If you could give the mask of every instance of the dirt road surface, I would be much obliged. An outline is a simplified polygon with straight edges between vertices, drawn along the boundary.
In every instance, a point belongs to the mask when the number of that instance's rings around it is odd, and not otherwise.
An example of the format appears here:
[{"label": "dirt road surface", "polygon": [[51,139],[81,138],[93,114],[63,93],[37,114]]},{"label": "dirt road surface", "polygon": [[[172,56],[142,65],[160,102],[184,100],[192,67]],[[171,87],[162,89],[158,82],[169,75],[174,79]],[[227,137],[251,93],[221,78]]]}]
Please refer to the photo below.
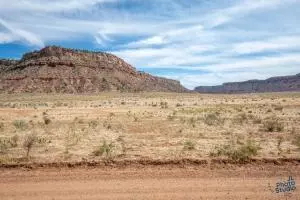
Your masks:
[{"label": "dirt road surface", "polygon": [[[116,168],[83,168],[83,167],[71,169],[65,168],[61,169],[57,168],[45,168],[29,170],[27,169],[0,169],[0,200],[55,200],[66,199],[70,200],[85,199],[97,200],[102,199],[129,199],[133,200],[144,199],[216,199],[236,200],[238,199],[257,200],[292,199],[296,200],[300,199],[300,166],[278,166],[271,165],[267,166],[251,166],[229,167],[220,167],[212,169],[208,167],[138,167]],[[293,177],[296,183],[296,190],[290,194],[275,193],[275,186],[278,181],[286,181],[290,175]]]}]

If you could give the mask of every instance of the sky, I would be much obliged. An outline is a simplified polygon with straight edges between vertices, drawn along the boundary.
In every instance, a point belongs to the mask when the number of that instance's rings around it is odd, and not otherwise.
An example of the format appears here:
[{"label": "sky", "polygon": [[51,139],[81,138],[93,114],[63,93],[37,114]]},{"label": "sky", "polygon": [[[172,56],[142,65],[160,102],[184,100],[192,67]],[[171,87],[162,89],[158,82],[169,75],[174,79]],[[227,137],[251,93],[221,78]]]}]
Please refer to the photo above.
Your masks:
[{"label": "sky", "polygon": [[178,80],[186,87],[192,89],[196,86],[205,85],[217,85],[225,82],[242,81],[253,79],[264,79],[274,76],[290,75],[300,73],[300,0],[8,0],[0,0],[0,58],[20,59],[23,53],[39,49],[49,45],[58,45],[64,47],[108,52],[117,55],[139,70],[156,75]]}]

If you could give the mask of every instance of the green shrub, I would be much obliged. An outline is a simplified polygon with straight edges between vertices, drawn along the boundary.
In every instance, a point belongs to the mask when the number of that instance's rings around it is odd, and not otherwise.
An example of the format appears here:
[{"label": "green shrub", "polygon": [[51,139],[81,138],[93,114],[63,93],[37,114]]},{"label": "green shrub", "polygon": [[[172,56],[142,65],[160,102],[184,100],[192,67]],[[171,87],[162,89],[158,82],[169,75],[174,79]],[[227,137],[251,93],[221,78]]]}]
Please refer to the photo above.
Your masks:
[{"label": "green shrub", "polygon": [[215,151],[211,152],[210,155],[213,156],[225,156],[230,159],[237,162],[241,161],[245,161],[249,159],[253,156],[256,156],[261,148],[253,141],[252,140],[248,140],[246,143],[246,144],[237,145],[233,143],[215,147]]},{"label": "green shrub", "polygon": [[112,152],[113,152],[114,145],[111,141],[111,143],[107,143],[105,139],[102,143],[93,153],[95,156],[105,156],[106,158],[111,157]]},{"label": "green shrub", "polygon": [[28,128],[28,124],[23,120],[15,120],[13,121],[13,125],[16,129],[23,130],[24,130]]},{"label": "green shrub", "polygon": [[186,150],[190,151],[195,149],[196,144],[193,142],[189,140],[188,140],[184,142],[184,145],[183,150]]}]

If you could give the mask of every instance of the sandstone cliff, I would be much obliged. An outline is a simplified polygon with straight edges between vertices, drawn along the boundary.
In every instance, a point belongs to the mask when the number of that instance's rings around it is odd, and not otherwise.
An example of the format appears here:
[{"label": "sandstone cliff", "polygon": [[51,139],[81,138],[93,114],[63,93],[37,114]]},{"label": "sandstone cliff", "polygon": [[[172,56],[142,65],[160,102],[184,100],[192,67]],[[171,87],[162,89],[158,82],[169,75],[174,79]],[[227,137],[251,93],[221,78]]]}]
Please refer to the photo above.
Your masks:
[{"label": "sandstone cliff", "polygon": [[172,92],[183,92],[188,91],[177,81],[153,76],[146,73],[139,72],[134,68],[123,60],[109,53],[95,52],[68,49],[54,46],[50,46],[38,51],[27,53],[19,60],[0,60],[0,93],[19,93],[23,92],[54,93],[96,93],[104,91],[122,91],[126,92],[149,91]]}]

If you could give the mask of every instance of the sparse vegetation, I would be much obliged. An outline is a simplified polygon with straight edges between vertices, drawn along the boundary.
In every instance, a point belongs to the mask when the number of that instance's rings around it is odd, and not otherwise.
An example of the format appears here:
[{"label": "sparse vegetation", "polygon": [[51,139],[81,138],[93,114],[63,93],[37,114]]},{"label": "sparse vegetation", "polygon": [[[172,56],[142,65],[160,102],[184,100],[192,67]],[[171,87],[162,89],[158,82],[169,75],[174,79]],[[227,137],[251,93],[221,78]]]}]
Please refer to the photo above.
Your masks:
[{"label": "sparse vegetation", "polygon": [[23,120],[15,120],[13,121],[13,125],[16,129],[23,130],[24,130],[28,128],[28,124]]},{"label": "sparse vegetation", "polygon": [[0,122],[0,132],[4,131],[4,128],[5,126],[3,122]]},{"label": "sparse vegetation", "polygon": [[210,125],[208,126],[219,125],[223,123],[223,119],[219,118],[221,117],[215,113],[210,113],[206,115],[205,114],[204,120],[205,124]]},{"label": "sparse vegetation", "polygon": [[279,111],[282,112],[283,110],[283,106],[281,105],[275,105],[274,108],[275,111]]},{"label": "sparse vegetation", "polygon": [[233,118],[233,122],[237,124],[241,125],[245,122],[246,122],[248,118],[247,117],[246,113],[243,112],[238,114]]},{"label": "sparse vegetation", "polygon": [[271,118],[268,118],[263,122],[264,128],[265,131],[270,132],[279,132],[283,131],[284,127],[284,124],[283,123],[279,121],[280,120],[274,117]]},{"label": "sparse vegetation", "polygon": [[238,145],[233,142],[232,142],[229,144],[219,146],[215,147],[214,151],[209,154],[212,156],[224,156],[234,161],[238,161],[237,162],[241,161],[245,161],[254,156],[258,155],[258,152],[261,148],[252,140],[247,140],[246,144]]},{"label": "sparse vegetation", "polygon": [[184,143],[183,151],[184,150],[188,150],[189,151],[194,150],[196,145],[195,144],[194,142],[190,140],[186,140]]},{"label": "sparse vegetation", "polygon": [[[212,147],[211,155],[218,156],[238,161],[245,160],[256,156],[272,158],[287,157],[299,157],[300,143],[298,138],[300,127],[298,121],[300,110],[298,106],[300,97],[298,93],[292,94],[258,94],[253,96],[241,95],[220,95],[184,94],[180,95],[160,93],[135,93],[131,94],[123,93],[104,93],[97,96],[54,96],[50,95],[30,96],[1,96],[3,109],[0,118],[1,139],[0,146],[1,156],[20,159],[20,149],[28,153],[28,158],[33,157],[36,162],[45,162],[49,156],[57,161],[65,161],[87,159],[91,159],[90,154],[106,159],[116,156],[120,159],[138,159],[146,157],[150,159],[169,159],[175,156],[179,158],[194,158],[205,159],[209,154]],[[30,133],[37,133],[38,137],[32,141],[29,137]],[[277,109],[275,105],[283,105],[284,109]],[[265,113],[271,107],[273,113]],[[247,138],[251,138],[252,143],[247,143]],[[288,100],[281,104],[283,97]],[[120,102],[127,102],[123,107]],[[288,101],[292,96],[294,101]],[[43,102],[47,102],[47,108]],[[261,151],[257,143],[261,146]]]},{"label": "sparse vegetation", "polygon": [[46,116],[44,116],[43,119],[45,124],[47,125],[51,123],[51,119]]},{"label": "sparse vegetation", "polygon": [[30,154],[30,152],[33,147],[37,141],[37,136],[34,134],[30,134],[26,136],[23,143],[23,148],[25,149],[26,153],[26,158],[29,158]]},{"label": "sparse vegetation", "polygon": [[281,136],[280,135],[277,139],[277,147],[279,156],[281,153],[282,155],[282,150],[281,146],[284,140],[285,139]]},{"label": "sparse vegetation", "polygon": [[160,107],[163,109],[167,109],[168,107],[168,102],[160,102]]},{"label": "sparse vegetation", "polygon": [[294,136],[293,143],[295,145],[299,148],[297,149],[300,150],[300,134],[298,134]]},{"label": "sparse vegetation", "polygon": [[112,156],[114,145],[112,142],[108,143],[106,142],[108,141],[104,140],[103,139],[102,144],[92,153],[96,156],[104,156],[106,158],[110,158]]},{"label": "sparse vegetation", "polygon": [[97,127],[99,124],[100,123],[96,120],[91,120],[89,123],[89,127],[93,128],[93,129],[97,128]]}]

